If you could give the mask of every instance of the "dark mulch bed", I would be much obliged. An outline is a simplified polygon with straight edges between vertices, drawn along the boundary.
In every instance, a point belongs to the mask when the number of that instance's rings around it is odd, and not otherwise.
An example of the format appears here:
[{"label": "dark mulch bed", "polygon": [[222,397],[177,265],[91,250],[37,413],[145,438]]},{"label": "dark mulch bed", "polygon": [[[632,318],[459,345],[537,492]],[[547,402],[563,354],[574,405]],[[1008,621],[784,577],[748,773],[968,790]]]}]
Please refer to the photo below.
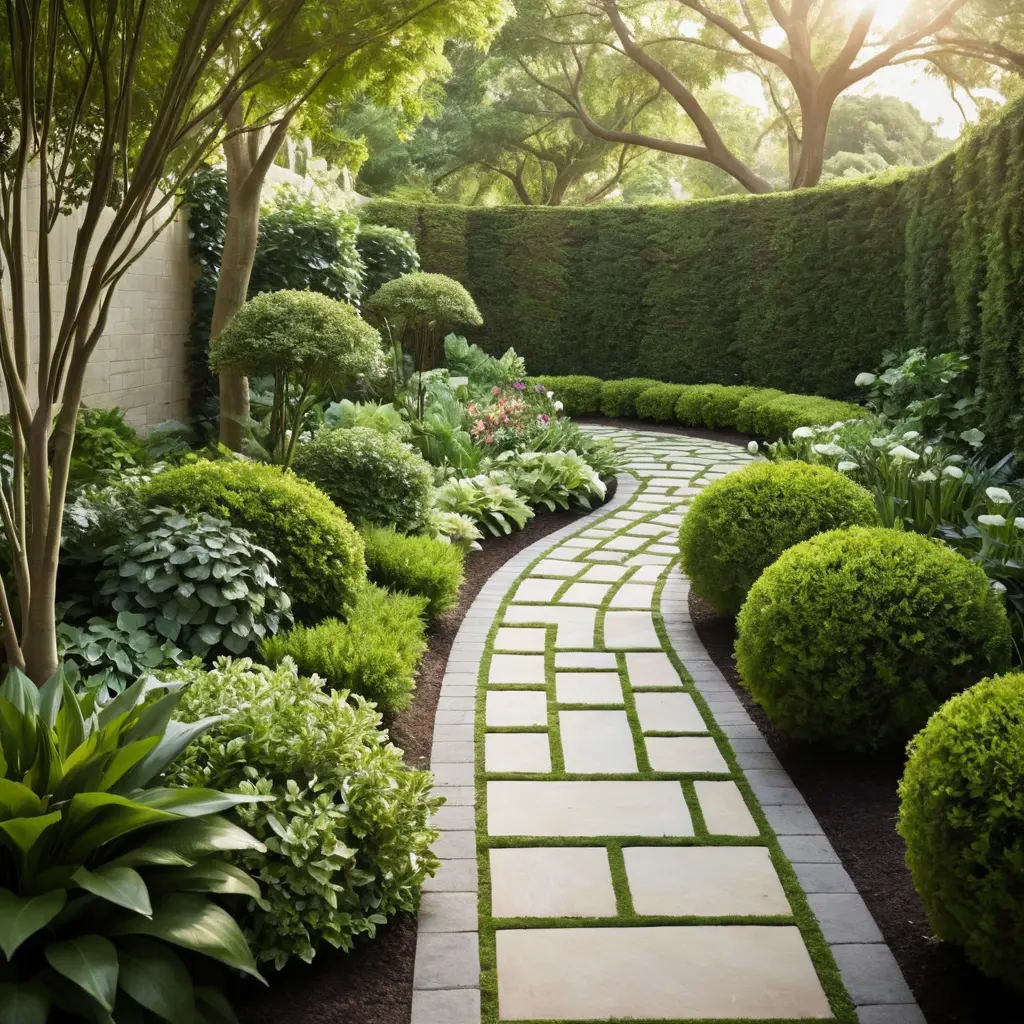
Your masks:
[{"label": "dark mulch bed", "polygon": [[[360,943],[349,955],[327,949],[320,951],[311,966],[296,961],[271,979],[269,990],[250,984],[234,996],[239,1018],[249,1024],[409,1024],[417,931],[415,918],[402,914],[379,932],[375,940]],[[457,607],[439,618],[432,628],[429,647],[420,669],[413,707],[388,722],[393,741],[404,750],[407,764],[425,768],[429,763],[436,706],[450,649],[466,612],[487,579],[514,554],[578,518],[578,513],[541,513],[522,530],[510,536],[484,541],[482,551],[471,553],[466,563],[466,578]]]},{"label": "dark mulch bed", "polygon": [[709,605],[691,593],[690,610],[698,634],[719,669],[727,678],[811,808],[875,918],[902,969],[929,1024],[991,1024],[1024,1020],[1024,998],[1000,983],[984,977],[966,961],[959,951],[932,938],[923,908],[904,861],[904,845],[895,828],[898,805],[896,788],[904,766],[903,752],[856,756],[788,740],[777,732],[740,683],[733,659],[734,619],[718,615]]}]

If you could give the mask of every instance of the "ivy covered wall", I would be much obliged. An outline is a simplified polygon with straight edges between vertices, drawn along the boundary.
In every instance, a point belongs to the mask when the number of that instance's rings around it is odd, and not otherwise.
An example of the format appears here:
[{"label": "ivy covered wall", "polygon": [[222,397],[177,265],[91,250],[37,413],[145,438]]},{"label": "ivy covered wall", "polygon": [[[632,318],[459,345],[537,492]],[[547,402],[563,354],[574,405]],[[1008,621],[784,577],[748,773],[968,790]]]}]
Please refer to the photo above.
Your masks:
[{"label": "ivy covered wall", "polygon": [[934,351],[960,349],[974,355],[980,381],[987,391],[988,430],[1006,443],[1024,441],[1022,343],[1024,332],[1024,109],[1019,103],[932,167],[793,193],[681,203],[585,208],[466,208],[373,201],[360,211],[364,220],[405,228],[416,237],[424,269],[457,277],[471,291],[485,318],[474,339],[496,353],[512,344],[536,373],[583,373],[608,378],[636,375],[681,382],[749,383],[840,398],[852,397],[856,373],[877,367],[885,350],[921,344]]}]

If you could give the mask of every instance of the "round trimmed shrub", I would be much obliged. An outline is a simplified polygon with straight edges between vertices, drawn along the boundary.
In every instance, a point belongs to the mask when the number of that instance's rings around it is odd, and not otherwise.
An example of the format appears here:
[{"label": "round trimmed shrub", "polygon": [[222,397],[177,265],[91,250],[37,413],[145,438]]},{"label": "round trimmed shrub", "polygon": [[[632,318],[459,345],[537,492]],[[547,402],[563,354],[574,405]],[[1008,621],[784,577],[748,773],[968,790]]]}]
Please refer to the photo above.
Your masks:
[{"label": "round trimmed shrub", "polygon": [[156,475],[140,489],[140,497],[151,507],[166,506],[191,514],[205,513],[226,520],[248,531],[259,545],[268,549],[278,557],[277,580],[292,600],[296,617],[302,621],[313,621],[341,613],[367,575],[361,538],[343,512],[318,487],[278,467],[239,460],[222,460],[191,463]]},{"label": "round trimmed shrub", "polygon": [[636,410],[639,418],[659,422],[669,422],[675,420],[675,408],[680,395],[683,389],[683,385],[673,384],[659,384],[642,392],[636,399]]},{"label": "round trimmed shrub", "polygon": [[427,326],[433,331],[442,334],[457,326],[480,326],[484,320],[469,292],[455,279],[439,274],[418,272],[404,275],[384,283],[367,301],[368,309],[394,323]]},{"label": "round trimmed shrub", "polygon": [[711,429],[736,428],[738,411],[742,402],[759,394],[764,389],[743,385],[729,385],[721,386],[709,385],[702,406],[702,416],[704,425]]},{"label": "round trimmed shrub", "polygon": [[375,525],[391,525],[401,532],[414,532],[423,526],[432,501],[433,477],[430,466],[419,454],[393,434],[383,434],[370,427],[321,429],[311,441],[298,445],[293,462],[294,472],[319,486],[354,522]]},{"label": "round trimmed shrub", "polygon": [[880,525],[880,519],[869,491],[831,468],[792,461],[754,464],[710,484],[693,502],[678,531],[683,568],[696,592],[720,612],[736,614],[755,581],[786,549],[819,533],[854,525]]},{"label": "round trimmed shrub", "polygon": [[683,385],[677,398],[674,412],[677,422],[685,426],[704,426],[704,407],[709,397],[716,389],[720,390],[724,385]]},{"label": "round trimmed shrub", "polygon": [[761,409],[776,399],[785,397],[786,393],[780,390],[771,388],[758,388],[741,399],[735,409],[734,426],[740,432],[750,434],[758,434],[759,416]]},{"label": "round trimmed shrub", "polygon": [[743,682],[779,729],[800,740],[826,742],[841,749],[870,750],[906,741],[946,699],[990,673],[1003,670],[1009,661],[1010,629],[1002,598],[992,590],[983,570],[937,540],[889,529],[857,527],[823,534],[787,550],[754,584],[738,618],[736,656]]},{"label": "round trimmed shrub", "polygon": [[605,416],[628,418],[636,416],[636,399],[645,391],[652,387],[659,385],[661,381],[645,378],[629,378],[620,380],[605,381],[602,386],[600,400],[600,410]]},{"label": "round trimmed shrub", "polygon": [[599,411],[602,386],[604,382],[599,378],[580,375],[569,375],[565,376],[539,376],[531,379],[530,383],[539,384],[554,392],[555,399],[563,401],[565,414],[569,416],[591,415]]},{"label": "round trimmed shrub", "polygon": [[794,429],[802,427],[826,426],[837,422],[863,418],[869,415],[868,410],[854,404],[816,396],[785,394],[752,409],[746,419],[745,427],[748,432],[773,440],[789,437]]},{"label": "round trimmed shrub", "polygon": [[1024,956],[1024,766],[1024,673],[988,678],[948,701],[911,742],[908,761],[899,790],[901,801],[898,829],[907,846],[906,860],[936,936],[963,947],[968,958],[985,973],[1024,989],[1020,966]]}]

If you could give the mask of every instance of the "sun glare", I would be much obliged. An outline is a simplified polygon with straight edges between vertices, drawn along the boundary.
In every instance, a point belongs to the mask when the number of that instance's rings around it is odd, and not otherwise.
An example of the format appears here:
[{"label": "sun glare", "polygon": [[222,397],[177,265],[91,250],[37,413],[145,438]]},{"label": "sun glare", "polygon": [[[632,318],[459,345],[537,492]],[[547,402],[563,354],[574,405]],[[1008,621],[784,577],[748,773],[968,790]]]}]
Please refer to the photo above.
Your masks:
[{"label": "sun glare", "polygon": [[874,25],[876,29],[887,31],[895,27],[915,0],[862,0],[846,0],[847,4],[858,12],[872,5],[876,10]]}]

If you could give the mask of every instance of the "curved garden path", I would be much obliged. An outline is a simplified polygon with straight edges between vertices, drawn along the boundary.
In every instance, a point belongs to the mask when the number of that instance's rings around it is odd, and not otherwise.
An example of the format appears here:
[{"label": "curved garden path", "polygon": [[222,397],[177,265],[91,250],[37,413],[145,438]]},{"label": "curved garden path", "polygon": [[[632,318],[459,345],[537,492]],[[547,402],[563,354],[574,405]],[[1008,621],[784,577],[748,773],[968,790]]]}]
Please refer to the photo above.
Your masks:
[{"label": "curved garden path", "polygon": [[622,446],[629,468],[612,503],[517,555],[489,580],[464,621],[449,660],[436,719],[431,769],[447,802],[437,815],[443,868],[424,894],[416,959],[412,1024],[480,1024],[627,1019],[674,1021],[838,1021],[865,1024],[920,1024],[924,1021],[881,935],[813,816],[700,642],[689,618],[686,581],[676,566],[676,531],[691,497],[710,481],[749,463],[752,457],[735,445],[671,434],[591,428]]}]

